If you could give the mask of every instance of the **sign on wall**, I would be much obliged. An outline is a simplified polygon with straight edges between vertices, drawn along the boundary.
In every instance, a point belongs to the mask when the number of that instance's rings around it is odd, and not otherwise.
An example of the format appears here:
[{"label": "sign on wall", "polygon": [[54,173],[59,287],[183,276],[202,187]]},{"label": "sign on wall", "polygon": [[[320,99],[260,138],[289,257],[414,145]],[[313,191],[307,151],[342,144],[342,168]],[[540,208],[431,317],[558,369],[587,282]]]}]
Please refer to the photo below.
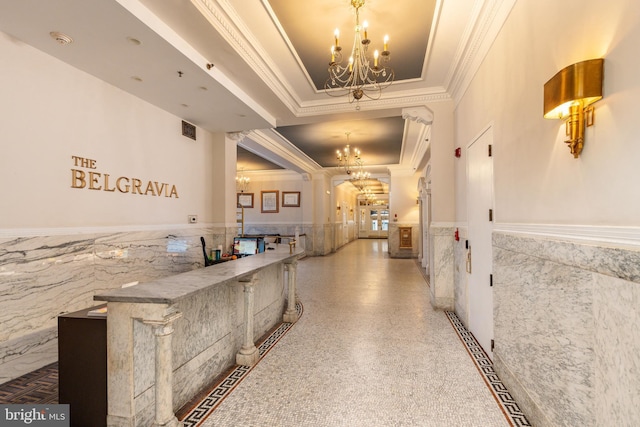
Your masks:
[{"label": "sign on wall", "polygon": [[96,160],[71,155],[74,168],[71,169],[71,188],[124,193],[152,196],[174,198],[179,198],[176,186],[167,183],[123,176],[113,178],[110,174],[97,171]]}]

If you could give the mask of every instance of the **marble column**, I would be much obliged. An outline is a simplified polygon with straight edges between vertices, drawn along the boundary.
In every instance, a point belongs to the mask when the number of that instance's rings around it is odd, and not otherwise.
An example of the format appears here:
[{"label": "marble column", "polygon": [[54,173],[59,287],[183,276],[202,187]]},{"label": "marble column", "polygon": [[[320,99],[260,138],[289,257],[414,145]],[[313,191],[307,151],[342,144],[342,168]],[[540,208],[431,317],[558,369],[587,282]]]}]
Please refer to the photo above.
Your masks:
[{"label": "marble column", "polygon": [[155,338],[155,421],[154,426],[178,427],[179,423],[173,411],[173,374],[172,351],[172,344],[173,322],[183,315],[171,306],[164,318],[157,320],[143,320],[144,323],[152,326]]},{"label": "marble column", "polygon": [[298,319],[298,314],[296,310],[296,277],[297,267],[298,261],[294,259],[292,262],[284,264],[284,268],[288,273],[288,302],[287,309],[283,316],[283,322],[291,323],[295,323]]},{"label": "marble column", "polygon": [[250,281],[242,282],[244,286],[244,342],[241,349],[236,355],[236,362],[238,365],[251,366],[255,365],[259,358],[259,352],[253,341],[254,329],[254,287],[258,281],[256,275],[253,275]]}]

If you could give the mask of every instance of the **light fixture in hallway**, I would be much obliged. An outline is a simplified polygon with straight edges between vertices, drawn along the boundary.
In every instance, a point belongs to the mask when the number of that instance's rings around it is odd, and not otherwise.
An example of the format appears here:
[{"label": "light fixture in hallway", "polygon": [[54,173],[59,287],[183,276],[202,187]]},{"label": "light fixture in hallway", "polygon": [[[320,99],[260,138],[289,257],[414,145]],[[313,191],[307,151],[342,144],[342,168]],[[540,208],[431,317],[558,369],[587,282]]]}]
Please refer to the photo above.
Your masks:
[{"label": "light fixture in hallway", "polygon": [[365,171],[361,165],[359,170],[353,174],[354,175],[350,178],[350,182],[360,191],[364,190],[366,188],[367,182],[371,177],[370,173]]},{"label": "light fixture in hallway", "polygon": [[244,193],[248,189],[250,181],[250,178],[244,175],[244,168],[240,168],[240,174],[236,176],[236,185],[237,191]]},{"label": "light fixture in hallway", "polygon": [[584,127],[594,125],[594,107],[590,105],[602,98],[603,69],[604,59],[600,58],[576,63],[563,69],[544,85],[544,117],[548,119],[564,119],[568,138],[566,141],[574,158],[578,158],[584,145]]},{"label": "light fixture in hallway", "polygon": [[349,142],[349,138],[350,132],[346,132],[347,144],[342,151],[338,150],[336,151],[338,163],[338,167],[342,167],[347,175],[351,175],[354,169],[362,167],[362,160],[360,156],[361,153],[359,149],[355,148],[351,149]]},{"label": "light fixture in hallway", "polygon": [[331,48],[331,59],[328,70],[329,76],[324,86],[325,92],[331,96],[348,96],[349,102],[358,101],[364,96],[370,99],[380,99],[381,91],[392,83],[395,75],[394,70],[386,65],[390,60],[390,53],[388,49],[389,38],[386,34],[383,39],[383,49],[380,53],[377,49],[373,53],[373,66],[371,62],[371,57],[367,56],[369,46],[371,41],[368,37],[368,24],[366,20],[360,26],[359,17],[359,9],[365,4],[365,0],[351,0],[351,4],[355,10],[356,19],[354,40],[352,50],[347,64],[342,65],[342,48],[339,43],[339,28],[334,31],[334,44]]}]

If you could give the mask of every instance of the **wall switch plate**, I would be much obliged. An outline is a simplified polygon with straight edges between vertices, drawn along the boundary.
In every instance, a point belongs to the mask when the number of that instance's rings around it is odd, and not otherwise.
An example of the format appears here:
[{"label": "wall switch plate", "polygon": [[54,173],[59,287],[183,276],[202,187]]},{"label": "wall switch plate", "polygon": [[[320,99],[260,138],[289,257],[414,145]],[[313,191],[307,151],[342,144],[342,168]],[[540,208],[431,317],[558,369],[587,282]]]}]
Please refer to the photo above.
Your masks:
[{"label": "wall switch plate", "polygon": [[188,222],[193,224],[196,223],[197,223],[197,215],[189,215],[188,218]]}]

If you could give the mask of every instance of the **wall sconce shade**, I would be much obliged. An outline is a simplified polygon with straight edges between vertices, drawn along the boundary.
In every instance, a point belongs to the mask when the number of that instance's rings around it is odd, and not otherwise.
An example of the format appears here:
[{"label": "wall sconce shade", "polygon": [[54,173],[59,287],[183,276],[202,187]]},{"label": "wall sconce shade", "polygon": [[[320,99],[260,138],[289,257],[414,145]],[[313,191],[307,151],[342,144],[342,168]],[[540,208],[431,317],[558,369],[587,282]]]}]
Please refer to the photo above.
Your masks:
[{"label": "wall sconce shade", "polygon": [[569,66],[560,71],[544,85],[544,118],[551,119],[561,119],[566,120],[566,133],[569,138],[566,142],[575,158],[579,157],[584,143],[584,127],[592,125],[594,120],[593,109],[590,105],[602,98],[603,71],[604,59],[600,58],[580,62]]}]

